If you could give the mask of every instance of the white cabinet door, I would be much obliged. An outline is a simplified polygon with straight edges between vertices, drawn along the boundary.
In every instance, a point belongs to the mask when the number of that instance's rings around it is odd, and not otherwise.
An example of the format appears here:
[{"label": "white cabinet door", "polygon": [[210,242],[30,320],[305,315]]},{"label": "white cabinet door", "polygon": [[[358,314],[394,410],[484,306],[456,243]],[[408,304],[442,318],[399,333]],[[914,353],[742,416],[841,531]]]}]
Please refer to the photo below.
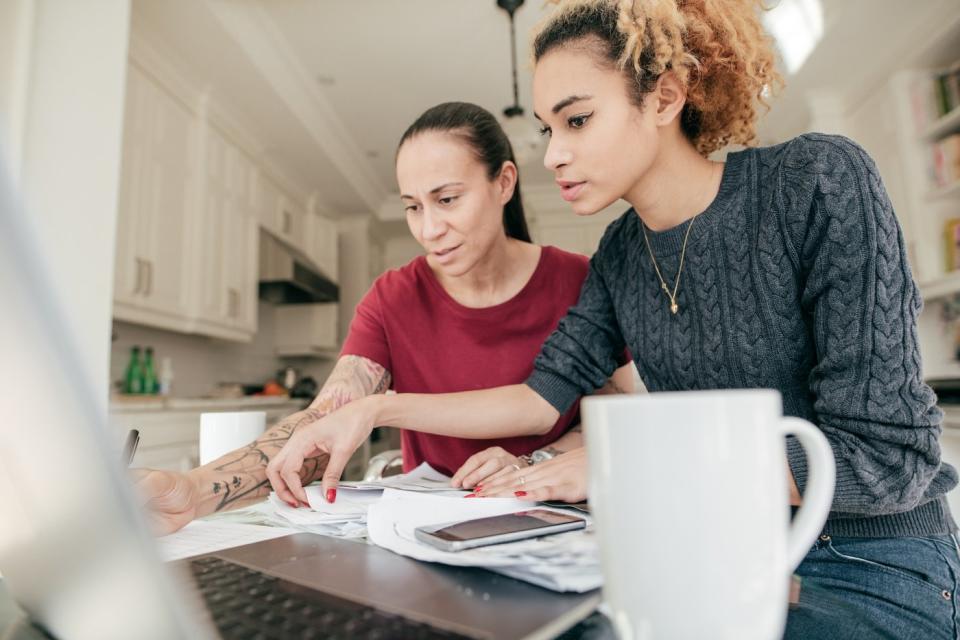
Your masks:
[{"label": "white cabinet door", "polygon": [[324,275],[334,282],[338,281],[338,229],[336,223],[320,215],[310,215],[311,228],[309,235],[311,242],[309,248],[308,255],[319,268]]},{"label": "white cabinet door", "polygon": [[205,141],[205,180],[202,188],[205,206],[200,214],[199,275],[201,292],[198,310],[200,332],[235,340],[251,340],[258,326],[256,313],[258,265],[257,254],[257,221],[253,205],[256,172],[252,163],[241,150],[215,128],[208,126]]},{"label": "white cabinet door", "polygon": [[203,183],[200,187],[202,194],[202,205],[198,215],[197,277],[199,284],[199,293],[196,313],[201,323],[221,324],[225,322],[227,302],[224,262],[226,221],[226,164],[227,142],[216,130],[205,126],[203,162],[204,169]]},{"label": "white cabinet door", "polygon": [[142,235],[141,196],[143,192],[142,182],[149,137],[148,100],[146,80],[134,66],[128,67],[119,201],[115,260],[114,305],[129,307],[139,307],[143,299],[140,294],[145,290],[145,265],[139,251],[142,244],[139,239]]},{"label": "white cabinet door", "polygon": [[190,158],[193,124],[191,113],[135,65],[130,65],[128,79],[115,271],[114,307],[117,318],[174,329],[186,322],[190,314],[190,300],[187,278],[186,248],[192,191]]},{"label": "white cabinet door", "polygon": [[278,236],[284,241],[306,253],[308,241],[306,232],[307,222],[305,209],[288,194],[281,192],[277,212],[277,227]]},{"label": "white cabinet door", "polygon": [[227,176],[228,196],[225,211],[224,279],[226,286],[228,325],[252,336],[257,330],[258,257],[258,222],[254,204],[254,188],[257,172],[253,163],[238,147],[231,147],[227,154]]},{"label": "white cabinet door", "polygon": [[151,139],[145,165],[144,194],[142,213],[145,219],[144,252],[147,263],[145,302],[146,307],[155,312],[179,318],[190,316],[190,299],[188,290],[187,271],[188,224],[191,220],[192,177],[191,172],[191,140],[193,129],[192,115],[175,99],[158,87],[152,86],[150,91],[153,110],[150,129]]}]

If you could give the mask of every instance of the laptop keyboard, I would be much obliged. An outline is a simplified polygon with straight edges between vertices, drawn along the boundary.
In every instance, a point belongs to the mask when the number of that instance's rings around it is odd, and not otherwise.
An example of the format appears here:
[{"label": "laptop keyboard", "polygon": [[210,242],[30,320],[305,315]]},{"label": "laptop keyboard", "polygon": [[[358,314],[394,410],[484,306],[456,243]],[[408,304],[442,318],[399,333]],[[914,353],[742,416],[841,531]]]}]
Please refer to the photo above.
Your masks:
[{"label": "laptop keyboard", "polygon": [[417,640],[468,638],[464,636],[292,583],[216,557],[205,557],[190,561],[191,569],[217,628],[224,639],[301,639],[350,639],[391,640],[399,638]]}]

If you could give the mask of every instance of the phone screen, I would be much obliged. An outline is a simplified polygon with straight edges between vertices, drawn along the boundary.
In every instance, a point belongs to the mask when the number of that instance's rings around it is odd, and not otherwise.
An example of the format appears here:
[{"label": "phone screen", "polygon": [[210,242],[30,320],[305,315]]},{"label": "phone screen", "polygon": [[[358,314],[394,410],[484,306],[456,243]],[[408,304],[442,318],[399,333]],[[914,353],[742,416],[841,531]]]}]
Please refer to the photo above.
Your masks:
[{"label": "phone screen", "polygon": [[433,536],[449,541],[467,541],[510,533],[533,530],[568,523],[582,521],[576,516],[568,515],[540,509],[471,520],[447,526],[432,532]]}]

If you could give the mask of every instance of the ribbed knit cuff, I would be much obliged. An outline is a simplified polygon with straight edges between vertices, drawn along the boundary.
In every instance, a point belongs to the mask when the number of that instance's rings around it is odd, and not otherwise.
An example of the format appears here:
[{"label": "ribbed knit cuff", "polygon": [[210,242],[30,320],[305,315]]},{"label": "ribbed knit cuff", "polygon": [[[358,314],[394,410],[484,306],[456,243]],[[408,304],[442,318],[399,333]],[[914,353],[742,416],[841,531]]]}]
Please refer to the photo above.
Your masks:
[{"label": "ribbed knit cuff", "polygon": [[[958,531],[945,497],[941,496],[906,512],[877,516],[860,516],[848,514],[831,514],[824,527],[824,534],[840,537],[888,537],[946,535]],[[795,438],[788,436],[787,443],[788,462],[801,495],[805,492],[808,477],[807,461],[803,448]],[[841,461],[836,466],[837,475],[833,502],[844,504],[844,498],[860,496],[860,489],[851,467]]]},{"label": "ribbed knit cuff", "polygon": [[580,389],[565,378],[542,370],[535,369],[524,383],[550,403],[561,415],[565,413],[581,395]]},{"label": "ribbed knit cuff", "polygon": [[[834,490],[834,504],[843,504],[851,502],[858,502],[862,495],[862,490],[860,482],[856,475],[852,466],[845,459],[835,459],[836,478]],[[808,480],[809,472],[805,451],[799,441],[791,436],[787,437],[787,456],[789,465],[801,494],[805,491]]]}]

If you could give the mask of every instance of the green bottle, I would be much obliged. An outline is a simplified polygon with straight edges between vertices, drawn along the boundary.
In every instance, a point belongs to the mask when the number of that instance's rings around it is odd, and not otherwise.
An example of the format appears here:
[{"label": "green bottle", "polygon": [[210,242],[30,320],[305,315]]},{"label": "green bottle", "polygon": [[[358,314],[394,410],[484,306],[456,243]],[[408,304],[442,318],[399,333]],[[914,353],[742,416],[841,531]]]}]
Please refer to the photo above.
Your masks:
[{"label": "green bottle", "polygon": [[145,360],[142,369],[142,393],[152,395],[157,393],[159,385],[154,366],[153,347],[147,347]]},{"label": "green bottle", "polygon": [[128,394],[143,394],[143,379],[142,366],[139,346],[133,346],[131,349],[131,356],[125,373],[124,392]]}]

